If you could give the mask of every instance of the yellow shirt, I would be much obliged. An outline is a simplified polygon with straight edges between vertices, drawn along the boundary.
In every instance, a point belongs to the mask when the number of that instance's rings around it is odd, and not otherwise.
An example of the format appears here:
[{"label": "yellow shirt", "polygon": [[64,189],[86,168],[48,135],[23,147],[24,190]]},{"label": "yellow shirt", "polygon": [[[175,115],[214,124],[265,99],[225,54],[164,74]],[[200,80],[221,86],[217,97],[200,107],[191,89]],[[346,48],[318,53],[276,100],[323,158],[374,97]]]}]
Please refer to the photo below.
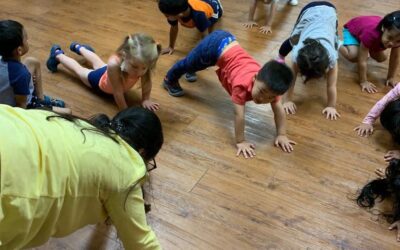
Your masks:
[{"label": "yellow shirt", "polygon": [[[86,140],[82,134],[81,128],[73,123],[57,117],[47,122],[46,117],[53,114],[47,111],[27,110],[0,105],[0,249],[17,249],[37,246],[43,244],[51,237],[63,237],[86,225],[102,222],[109,216],[113,222],[126,249],[159,249],[160,247],[155,235],[147,224],[140,185],[133,186],[145,177],[146,169],[140,155],[121,139],[117,137],[119,144],[100,134],[83,130]],[[87,123],[80,121],[82,126],[91,127]]]}]

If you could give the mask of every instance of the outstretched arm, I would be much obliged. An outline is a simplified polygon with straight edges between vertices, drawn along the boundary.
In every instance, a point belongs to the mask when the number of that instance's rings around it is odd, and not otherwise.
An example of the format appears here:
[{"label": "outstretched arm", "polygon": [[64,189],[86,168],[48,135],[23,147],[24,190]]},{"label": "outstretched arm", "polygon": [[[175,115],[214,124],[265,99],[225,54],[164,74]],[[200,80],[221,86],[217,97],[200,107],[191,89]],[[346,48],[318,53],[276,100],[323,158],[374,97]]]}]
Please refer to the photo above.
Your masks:
[{"label": "outstretched arm", "polygon": [[377,91],[376,86],[372,83],[367,80],[367,62],[369,53],[369,49],[364,46],[362,42],[359,47],[358,60],[358,66],[359,80],[362,91],[365,91],[369,93],[376,93]]},{"label": "outstretched arm", "polygon": [[159,104],[150,100],[150,97],[152,86],[151,74],[150,70],[148,70],[145,75],[141,77],[142,98],[142,105],[143,107],[152,111],[155,111],[159,109]]},{"label": "outstretched arm", "polygon": [[283,95],[283,107],[287,115],[288,114],[295,114],[297,109],[297,108],[293,101],[292,103],[294,88],[297,76],[298,70],[297,64],[293,62],[292,64],[293,80],[290,87],[287,92]]},{"label": "outstretched arm", "polygon": [[252,28],[253,26],[257,26],[257,24],[254,20],[255,11],[257,6],[257,0],[251,0],[250,3],[248,19],[249,20],[242,25],[246,28]]},{"label": "outstretched arm", "polygon": [[169,39],[169,45],[168,47],[163,49],[161,53],[162,54],[169,54],[169,55],[173,54],[175,46],[175,44],[177,39],[179,28],[177,23],[176,25],[172,25],[170,26]]},{"label": "outstretched arm", "polygon": [[367,136],[373,133],[373,124],[380,115],[384,109],[387,105],[389,103],[400,98],[400,85],[397,85],[391,90],[373,106],[364,119],[362,123],[354,129],[358,134],[360,136]]},{"label": "outstretched arm", "polygon": [[337,61],[335,65],[335,66],[327,72],[327,97],[328,101],[327,106],[321,113],[326,114],[326,118],[332,120],[337,120],[340,116],[336,109],[337,93],[337,82],[338,70],[338,66]]},{"label": "outstretched arm", "polygon": [[136,249],[157,250],[161,248],[154,233],[148,225],[146,219],[144,207],[144,203],[141,189],[139,184],[133,190],[120,193],[112,194],[109,199],[104,202],[104,205],[106,210],[117,230],[119,236],[124,245],[125,249]]},{"label": "outstretched arm", "polygon": [[243,154],[245,158],[252,157],[256,156],[255,151],[255,145],[247,142],[246,143],[244,134],[245,122],[244,118],[245,112],[245,107],[244,105],[234,104],[235,114],[235,135],[237,150],[237,157],[241,154]]},{"label": "outstretched arm", "polygon": [[274,113],[274,117],[276,128],[277,135],[275,141],[275,146],[279,147],[284,151],[289,153],[294,150],[293,149],[293,145],[297,144],[295,143],[297,142],[292,141],[287,138],[286,131],[286,115],[282,104],[280,100],[271,103],[271,106]]},{"label": "outstretched arm", "polygon": [[265,34],[272,33],[272,25],[273,19],[275,15],[276,11],[276,5],[277,7],[276,1],[272,0],[271,3],[271,5],[269,9],[269,14],[266,10],[266,14],[265,25],[261,27],[260,28],[260,32]]},{"label": "outstretched arm", "polygon": [[123,80],[121,72],[120,63],[117,58],[113,56],[109,60],[107,65],[107,69],[108,79],[110,82],[112,86],[113,90],[113,96],[116,103],[120,111],[121,110],[125,109],[128,107],[124,96],[123,87]]}]

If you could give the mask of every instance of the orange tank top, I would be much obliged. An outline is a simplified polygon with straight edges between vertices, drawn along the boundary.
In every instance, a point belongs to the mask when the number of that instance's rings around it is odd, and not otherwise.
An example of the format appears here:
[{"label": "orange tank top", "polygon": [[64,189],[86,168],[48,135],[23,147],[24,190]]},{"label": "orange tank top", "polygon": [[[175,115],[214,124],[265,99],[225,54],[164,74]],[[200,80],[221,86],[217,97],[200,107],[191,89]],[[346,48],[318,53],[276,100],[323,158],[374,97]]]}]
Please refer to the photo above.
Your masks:
[{"label": "orange tank top", "polygon": [[[101,77],[99,83],[99,88],[104,92],[109,94],[113,94],[113,90],[112,85],[108,78],[108,76],[107,69],[104,74]],[[136,76],[132,76],[128,74],[128,76],[127,77],[123,77],[123,90],[124,94],[126,92],[134,86],[140,77]],[[109,58],[113,57],[117,58],[118,61],[121,62],[121,58],[115,55],[114,55]]]}]

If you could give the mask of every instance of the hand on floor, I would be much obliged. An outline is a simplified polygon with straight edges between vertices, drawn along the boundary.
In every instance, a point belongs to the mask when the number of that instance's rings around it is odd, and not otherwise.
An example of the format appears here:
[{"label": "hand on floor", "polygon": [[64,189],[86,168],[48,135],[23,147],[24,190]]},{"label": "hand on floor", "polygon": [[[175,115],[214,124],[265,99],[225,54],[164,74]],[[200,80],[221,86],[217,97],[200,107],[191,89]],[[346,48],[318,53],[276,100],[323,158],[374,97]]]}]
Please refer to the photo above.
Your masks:
[{"label": "hand on floor", "polygon": [[296,104],[295,106],[294,102],[288,101],[287,103],[286,101],[283,105],[284,111],[285,109],[286,114],[295,114],[297,109]]},{"label": "hand on floor", "polygon": [[272,34],[272,30],[271,26],[262,26],[260,27],[259,28],[259,32],[265,34]]},{"label": "hand on floor", "polygon": [[244,23],[241,25],[245,27],[243,28],[250,29],[254,27],[259,25],[255,22],[253,21],[248,21]]},{"label": "hand on floor", "polygon": [[237,152],[236,156],[239,156],[240,154],[244,154],[243,155],[246,159],[250,157],[251,158],[255,156],[256,155],[255,150],[255,145],[251,143],[249,143],[245,141],[236,144],[237,148]]},{"label": "hand on floor", "polygon": [[400,159],[400,151],[398,150],[391,150],[393,151],[389,151],[385,154],[384,159],[387,162],[389,162],[394,159]]},{"label": "hand on floor", "polygon": [[322,114],[326,115],[326,118],[330,120],[336,120],[341,117],[340,116],[340,115],[334,107],[326,107],[322,112]]},{"label": "hand on floor", "polygon": [[155,102],[148,100],[144,100],[142,103],[142,107],[143,107],[151,111],[153,111],[153,112],[158,110],[159,108],[159,104]]},{"label": "hand on floor", "polygon": [[355,132],[356,130],[358,135],[363,137],[367,137],[373,133],[373,126],[369,124],[365,124],[363,123],[361,124],[355,128],[354,129]]},{"label": "hand on floor", "polygon": [[368,81],[367,81],[360,83],[360,85],[363,93],[365,91],[371,94],[374,93],[378,92],[376,87],[377,86],[372,83]]},{"label": "hand on floor", "polygon": [[278,135],[275,140],[275,143],[274,143],[276,147],[280,147],[283,151],[289,153],[293,151],[293,145],[296,145],[296,142],[293,141],[288,139],[287,136],[283,135]]}]

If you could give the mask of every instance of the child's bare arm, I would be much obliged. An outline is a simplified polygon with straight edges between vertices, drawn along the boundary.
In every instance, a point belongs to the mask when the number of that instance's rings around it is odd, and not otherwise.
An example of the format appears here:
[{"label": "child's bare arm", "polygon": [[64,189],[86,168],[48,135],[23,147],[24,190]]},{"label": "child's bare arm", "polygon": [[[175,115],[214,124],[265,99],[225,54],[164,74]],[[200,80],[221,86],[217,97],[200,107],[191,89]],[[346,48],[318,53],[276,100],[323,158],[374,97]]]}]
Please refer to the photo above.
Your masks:
[{"label": "child's bare arm", "polygon": [[244,156],[246,158],[255,156],[255,145],[247,142],[245,140],[244,132],[245,124],[244,117],[245,111],[245,107],[244,105],[234,104],[235,114],[235,135],[237,150],[237,156],[238,156],[242,153]]},{"label": "child's bare arm", "polygon": [[142,98],[142,106],[152,111],[155,111],[159,109],[159,104],[151,101],[150,98],[151,91],[152,87],[151,72],[148,70],[145,75],[141,77]]},{"label": "child's bare arm", "polygon": [[27,106],[27,96],[23,95],[15,95],[16,106],[22,108],[24,108],[24,110]]},{"label": "child's bare arm", "polygon": [[293,80],[290,87],[287,92],[283,95],[282,100],[283,98],[283,106],[286,113],[287,114],[295,114],[297,109],[296,105],[292,101],[295,83],[296,81],[298,70],[297,64],[293,62],[291,66],[293,74]]},{"label": "child's bare arm", "polygon": [[269,9],[269,14],[267,11],[266,14],[265,25],[259,28],[261,33],[268,34],[268,33],[272,33],[272,24],[274,16],[276,12],[276,1],[272,0],[274,1],[271,1],[271,5]]},{"label": "child's bare arm", "polygon": [[286,116],[285,111],[282,104],[281,105],[281,101],[276,101],[278,102],[272,102],[271,105],[272,109],[274,113],[274,118],[276,127],[277,135],[274,143],[276,147],[280,147],[283,151],[290,153],[289,152],[293,151],[293,145],[297,144],[295,143],[297,142],[292,141],[287,138],[286,131]]},{"label": "child's bare arm", "polygon": [[27,57],[23,60],[23,64],[26,65],[26,66],[32,77],[33,82],[35,91],[35,95],[40,99],[44,99],[42,82],[41,71],[41,65],[39,60],[33,57]]},{"label": "child's bare arm", "polygon": [[257,26],[257,24],[254,20],[255,11],[257,7],[257,0],[251,0],[250,3],[248,19],[249,20],[242,25],[246,28],[252,28],[253,26]]},{"label": "child's bare arm", "polygon": [[116,103],[120,111],[128,107],[124,96],[123,87],[123,81],[121,73],[120,64],[113,56],[108,62],[107,69],[108,79],[110,82],[112,86],[113,90],[113,96]]},{"label": "child's bare arm", "polygon": [[397,48],[392,48],[390,54],[389,66],[387,78],[386,83],[386,85],[390,85],[393,86],[396,84],[395,79],[396,73],[399,65],[400,57],[400,49],[399,47]]},{"label": "child's bare arm", "polygon": [[362,91],[366,91],[369,93],[376,93],[377,91],[376,86],[372,83],[367,80],[367,63],[369,51],[368,47],[367,49],[361,42],[359,49],[358,58],[358,66],[359,80]]},{"label": "child's bare arm", "polygon": [[162,54],[169,54],[169,55],[173,54],[175,46],[175,45],[177,38],[179,29],[178,24],[176,25],[172,25],[170,26],[169,39],[169,45],[168,47],[163,49],[161,53]]},{"label": "child's bare arm", "polygon": [[337,61],[335,65],[335,66],[327,72],[327,97],[328,101],[327,106],[321,113],[326,114],[326,118],[331,120],[335,120],[340,117],[340,114],[338,113],[336,109],[337,93],[337,82],[338,70],[338,66]]}]

